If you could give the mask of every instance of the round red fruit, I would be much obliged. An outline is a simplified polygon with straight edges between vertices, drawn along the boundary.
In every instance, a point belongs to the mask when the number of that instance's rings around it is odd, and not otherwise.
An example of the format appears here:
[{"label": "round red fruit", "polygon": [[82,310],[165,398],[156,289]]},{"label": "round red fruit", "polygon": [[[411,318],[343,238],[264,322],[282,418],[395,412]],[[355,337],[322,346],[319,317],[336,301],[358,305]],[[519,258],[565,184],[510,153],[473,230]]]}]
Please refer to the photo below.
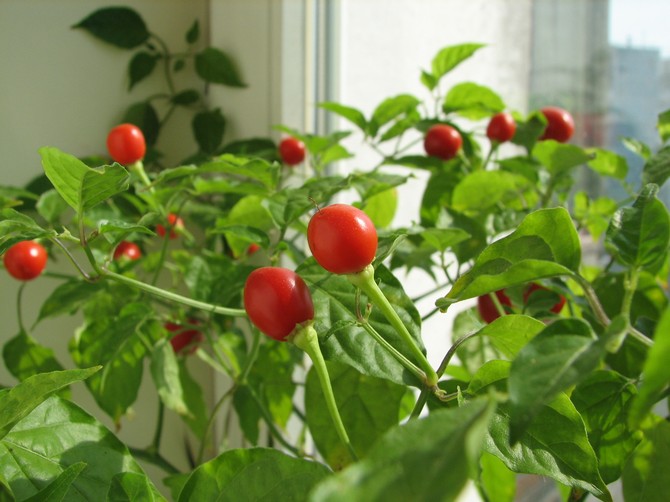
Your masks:
[{"label": "round red fruit", "polygon": [[541,109],[541,112],[547,120],[547,125],[542,135],[538,140],[554,140],[563,143],[567,142],[572,136],[574,132],[574,120],[570,113],[563,109],[556,107],[545,107]]},{"label": "round red fruit", "polygon": [[250,256],[254,254],[260,249],[260,245],[256,243],[253,243],[249,245],[246,252],[248,256]]},{"label": "round red fruit", "polygon": [[[477,308],[481,317],[486,323],[490,323],[500,317],[500,313],[495,304],[488,294],[477,297]],[[505,294],[504,290],[499,290],[495,292],[495,294],[498,300],[503,307],[511,307],[512,305],[510,298]]]},{"label": "round red fruit", "polygon": [[114,251],[113,256],[114,260],[137,260],[141,258],[142,254],[141,250],[138,245],[132,242],[128,241],[121,241],[117,246]]},{"label": "round red fruit", "polygon": [[[527,303],[532,294],[536,291],[540,290],[549,291],[548,289],[541,285],[536,283],[531,283],[525,291],[523,297],[525,303]],[[560,313],[566,303],[566,298],[562,295],[558,294],[559,300],[551,307],[550,311],[557,314]]]},{"label": "round red fruit", "polygon": [[276,267],[265,267],[253,270],[246,280],[243,295],[245,309],[250,320],[261,332],[278,341],[284,341],[294,330],[296,326],[314,318],[314,308],[310,292],[303,279],[292,270]]},{"label": "round red fruit", "polygon": [[363,211],[353,206],[342,204],[333,204],[317,211],[312,217],[309,223],[307,233],[309,246],[316,261],[325,269],[332,273],[339,274],[351,274],[360,272],[372,263],[376,254],[378,242],[377,232],[373,223]]},{"label": "round red fruit", "polygon": [[41,245],[34,241],[20,241],[9,248],[5,253],[3,259],[4,266],[9,274],[13,277],[19,280],[26,281],[34,279],[42,273],[46,265],[48,256],[46,249]]},{"label": "round red fruit", "polygon": [[[189,326],[184,326],[169,322],[165,324],[165,329],[172,333],[177,333],[170,338],[170,342],[176,354],[190,355],[196,351],[198,346],[204,339],[202,332]],[[196,325],[200,323],[194,319],[188,319],[188,325]]]},{"label": "round red fruit", "polygon": [[429,156],[436,157],[445,160],[449,160],[455,157],[462,145],[462,138],[459,132],[454,128],[445,124],[438,124],[431,127],[426,134],[424,141],[424,149]]},{"label": "round red fruit", "polygon": [[142,132],[137,126],[128,123],[124,123],[113,128],[109,133],[107,139],[107,145],[108,151],[113,160],[121,164],[128,165],[142,160],[146,152],[146,144],[144,136]]},{"label": "round red fruit", "polygon": [[[174,239],[178,237],[177,229],[180,229],[184,227],[183,221],[180,217],[173,213],[170,213],[167,218],[168,224],[168,228],[170,229],[169,238]],[[161,224],[156,224],[156,231],[160,237],[164,237],[166,234],[166,228]]]},{"label": "round red fruit", "polygon": [[284,163],[290,166],[294,166],[304,161],[305,155],[305,146],[303,142],[294,137],[290,137],[282,140],[279,145],[279,153],[281,158]]},{"label": "round red fruit", "polygon": [[490,141],[499,143],[503,143],[509,141],[513,138],[516,131],[516,122],[510,113],[502,112],[495,115],[491,118],[487,127],[486,134]]}]

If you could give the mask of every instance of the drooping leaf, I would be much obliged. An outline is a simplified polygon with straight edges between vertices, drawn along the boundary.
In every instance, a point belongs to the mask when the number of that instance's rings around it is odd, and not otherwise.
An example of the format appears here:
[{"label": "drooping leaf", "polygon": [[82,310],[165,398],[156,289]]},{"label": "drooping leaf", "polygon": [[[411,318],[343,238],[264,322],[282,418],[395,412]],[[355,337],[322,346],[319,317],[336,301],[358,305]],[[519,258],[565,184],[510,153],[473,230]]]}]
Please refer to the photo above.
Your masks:
[{"label": "drooping leaf", "polygon": [[480,253],[472,269],[460,277],[446,296],[437,301],[435,305],[444,310],[452,303],[494,291],[548,277],[563,275],[571,275],[578,270],[581,262],[581,249],[577,233],[568,212],[562,208],[554,208],[535,211],[524,218],[515,231],[509,235],[491,244]]},{"label": "drooping leaf", "polygon": [[159,59],[157,55],[144,51],[138,51],[130,61],[128,69],[129,83],[129,92],[138,83],[148,77],[153,71]]},{"label": "drooping leaf", "polygon": [[232,87],[247,87],[241,78],[237,68],[232,59],[228,54],[214,47],[208,47],[195,55],[195,68],[198,75],[203,79],[208,82],[220,84]]},{"label": "drooping leaf", "polygon": [[307,500],[307,495],[314,485],[329,474],[329,470],[322,464],[292,457],[274,449],[262,448],[232,449],[199,466],[191,475],[181,490],[178,502],[199,502],[209,500],[225,500],[230,495],[238,502],[253,501],[264,499],[279,502],[299,502]]},{"label": "drooping leaf", "polygon": [[196,141],[202,151],[209,154],[213,154],[219,147],[222,143],[225,130],[226,122],[225,118],[219,108],[213,110],[200,112],[195,115],[192,122],[192,127]]},{"label": "drooping leaf", "polygon": [[56,189],[66,202],[80,215],[86,210],[127,189],[129,185],[129,174],[123,167],[117,164],[110,166],[103,166],[96,169],[90,168],[75,157],[52,147],[44,147],[39,149],[45,173]]},{"label": "drooping leaf", "polygon": [[451,501],[456,500],[469,476],[475,473],[482,441],[493,410],[485,401],[470,403],[460,408],[444,409],[433,412],[425,419],[413,420],[404,425],[392,428],[376,443],[365,459],[350,466],[343,471],[321,482],[312,493],[309,500],[315,502],[350,500],[430,500]]},{"label": "drooping leaf", "polygon": [[132,49],[144,43],[149,38],[150,34],[143,19],[135,10],[125,7],[108,7],[97,10],[72,27],[84,29],[94,36],[108,43],[124,49]]}]

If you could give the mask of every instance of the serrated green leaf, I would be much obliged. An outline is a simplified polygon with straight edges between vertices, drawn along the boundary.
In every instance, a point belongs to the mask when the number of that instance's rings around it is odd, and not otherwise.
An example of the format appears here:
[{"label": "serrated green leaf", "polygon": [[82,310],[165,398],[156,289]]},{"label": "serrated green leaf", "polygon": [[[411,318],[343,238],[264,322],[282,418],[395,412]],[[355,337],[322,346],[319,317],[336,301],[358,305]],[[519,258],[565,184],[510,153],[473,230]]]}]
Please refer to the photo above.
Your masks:
[{"label": "serrated green leaf", "polygon": [[473,120],[478,120],[488,117],[505,109],[505,105],[500,96],[488,87],[479,85],[471,82],[464,82],[454,86],[448,91],[443,104],[443,111],[447,114],[454,112],[466,118]]},{"label": "serrated green leaf", "polygon": [[132,49],[146,42],[150,35],[145,23],[141,17],[135,10],[125,7],[108,7],[97,10],[72,27],[84,29],[94,36],[108,43],[124,49]]},{"label": "serrated green leaf", "polygon": [[574,274],[579,268],[581,261],[581,250],[578,236],[569,213],[562,207],[535,211],[524,218],[515,231],[511,234],[491,244],[481,252],[471,270],[458,279],[448,294],[436,302],[437,306],[443,310],[456,301],[472,298],[494,291],[548,277]]},{"label": "serrated green leaf", "polygon": [[308,493],[315,484],[331,472],[322,464],[292,457],[274,449],[260,448],[230,450],[199,466],[190,476],[180,493],[178,502],[199,502],[209,500],[223,500],[226,495],[234,494],[235,500],[240,502],[253,501],[264,499],[279,502],[297,502],[306,501]]},{"label": "serrated green leaf", "polygon": [[430,500],[451,501],[456,500],[468,478],[476,470],[482,441],[493,409],[484,402],[473,402],[459,408],[437,410],[424,419],[413,420],[404,425],[392,428],[376,443],[365,459],[352,465],[340,473],[321,482],[312,493],[309,500],[315,502],[350,500]]},{"label": "serrated green leaf", "polygon": [[90,168],[73,156],[51,147],[39,148],[45,173],[56,189],[66,202],[80,215],[87,209],[91,208],[113,196],[128,189],[130,176],[126,170],[121,165],[103,166],[96,169]]},{"label": "serrated green leaf", "polygon": [[214,47],[208,47],[195,55],[195,68],[198,75],[203,79],[208,82],[225,85],[231,87],[246,87],[246,85],[242,80],[235,64],[230,56],[226,53]]},{"label": "serrated green leaf", "polygon": [[[393,426],[397,424],[403,399],[407,391],[406,387],[381,379],[363,375],[349,366],[328,362],[328,369],[337,405],[346,431],[357,454],[364,458],[377,439]],[[347,447],[341,441],[333,426],[332,418],[328,412],[320,381],[313,367],[307,377],[305,392],[305,413],[311,434],[319,451],[327,463],[336,471],[340,470],[351,462],[351,456]]]},{"label": "serrated green leaf", "polygon": [[617,258],[619,262],[627,266],[647,269],[653,272],[657,271],[667,257],[668,249],[670,242],[670,216],[663,203],[656,198],[658,191],[658,185],[647,185],[639,195],[632,207],[621,208],[614,214],[606,234],[605,243],[606,248]]}]

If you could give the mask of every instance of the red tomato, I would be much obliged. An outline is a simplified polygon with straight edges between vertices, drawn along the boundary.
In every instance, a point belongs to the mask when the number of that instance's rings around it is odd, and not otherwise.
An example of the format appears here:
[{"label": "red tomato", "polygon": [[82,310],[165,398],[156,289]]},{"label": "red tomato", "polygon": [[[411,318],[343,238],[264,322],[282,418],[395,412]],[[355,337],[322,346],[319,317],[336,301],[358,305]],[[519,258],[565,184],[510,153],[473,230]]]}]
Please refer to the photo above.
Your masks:
[{"label": "red tomato", "polygon": [[360,272],[373,261],[377,250],[378,239],[376,230],[370,218],[361,210],[353,206],[342,204],[334,204],[318,210],[310,220],[307,232],[309,246],[316,261],[325,269],[336,274],[350,274]]},{"label": "red tomato", "polygon": [[513,138],[516,131],[516,123],[511,114],[503,112],[494,115],[490,120],[486,132],[488,138],[493,142],[503,143],[509,141]]},{"label": "red tomato", "polygon": [[[169,322],[165,324],[165,329],[172,333],[177,333],[169,339],[175,353],[178,354],[190,355],[196,351],[199,344],[204,340],[204,336],[199,330],[173,323]],[[189,325],[200,324],[196,319],[189,319],[188,322]]]},{"label": "red tomato", "polygon": [[[525,291],[523,297],[525,303],[527,303],[530,297],[535,291],[542,290],[549,290],[542,285],[535,283],[531,283]],[[560,313],[566,302],[566,298],[562,295],[559,295],[559,300],[551,307],[550,311],[557,314]]]},{"label": "red tomato", "polygon": [[284,163],[290,166],[294,166],[304,161],[305,155],[305,146],[303,142],[293,137],[289,137],[281,141],[279,145],[279,153],[281,158]]},{"label": "red tomato", "polygon": [[128,241],[121,241],[117,246],[113,254],[113,258],[116,260],[126,259],[127,260],[136,260],[141,258],[142,254],[141,250],[138,245],[132,242]]},{"label": "red tomato", "polygon": [[[478,296],[477,303],[477,308],[481,317],[486,323],[490,323],[501,316],[492,300],[487,293],[487,295]],[[511,301],[508,296],[504,292],[504,290],[499,290],[494,293],[503,307],[512,307]]]},{"label": "red tomato", "polygon": [[[177,229],[180,229],[184,227],[183,220],[174,213],[170,213],[167,218],[168,222],[168,227],[170,230],[169,238],[174,239],[178,237]],[[160,237],[164,237],[166,233],[166,228],[161,224],[156,224],[156,231]]]},{"label": "red tomato", "polygon": [[454,128],[448,125],[442,124],[438,124],[431,127],[426,134],[424,141],[424,149],[428,155],[446,160],[452,159],[458,152],[462,145],[462,138],[459,132]]},{"label": "red tomato", "polygon": [[109,133],[107,139],[107,145],[108,151],[113,160],[121,164],[125,165],[134,163],[143,159],[146,152],[146,144],[144,136],[142,132],[137,126],[128,123],[124,123],[113,128]]},{"label": "red tomato", "polygon": [[246,281],[243,294],[245,309],[250,320],[261,332],[278,341],[283,341],[293,332],[297,325],[313,319],[314,315],[314,308],[310,292],[303,279],[292,270],[276,267],[264,267],[252,271]]},{"label": "red tomato", "polygon": [[566,110],[556,107],[545,107],[541,109],[541,113],[544,115],[548,122],[547,126],[539,140],[544,140],[551,139],[563,143],[568,141],[572,136],[574,132],[574,121],[571,115]]},{"label": "red tomato", "polygon": [[46,265],[48,256],[46,249],[41,245],[34,241],[20,241],[9,248],[5,253],[3,259],[4,266],[9,274],[13,277],[19,280],[26,281],[34,279],[42,273]]}]

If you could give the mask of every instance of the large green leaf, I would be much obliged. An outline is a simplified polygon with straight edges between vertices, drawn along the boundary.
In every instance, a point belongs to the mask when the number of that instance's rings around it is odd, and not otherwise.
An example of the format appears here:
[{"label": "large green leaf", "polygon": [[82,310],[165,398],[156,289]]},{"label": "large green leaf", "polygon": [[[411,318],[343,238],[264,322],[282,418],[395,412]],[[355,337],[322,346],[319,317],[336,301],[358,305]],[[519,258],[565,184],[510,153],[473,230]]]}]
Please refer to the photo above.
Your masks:
[{"label": "large green leaf", "polygon": [[355,125],[365,133],[368,124],[366,119],[362,112],[352,107],[345,106],[335,102],[324,102],[319,104],[319,107],[334,113],[346,119]]},{"label": "large green leaf", "polygon": [[587,323],[579,319],[558,319],[547,327],[522,348],[512,363],[509,379],[510,409],[511,415],[511,437],[514,442],[542,410],[542,406],[554,400],[558,394],[587,377],[604,359],[606,352],[605,344],[602,339],[597,339]]},{"label": "large green leaf", "polygon": [[[311,257],[299,267],[297,271],[310,287],[314,303],[317,330],[325,359],[350,365],[363,374],[386,379],[399,384],[420,385],[419,381],[410,373],[384,348],[369,335],[363,328],[356,325],[356,290],[345,277],[328,273]],[[376,278],[381,281],[380,287],[396,310],[418,345],[424,347],[420,337],[420,316],[414,305],[404,292],[400,283],[385,267],[381,266],[376,269]],[[369,318],[370,324],[392,345],[412,361],[411,352],[380,311],[373,308]]]},{"label": "large green leaf", "polygon": [[545,324],[535,318],[524,315],[516,315],[512,314],[499,317],[491,323],[486,325],[478,333],[479,336],[485,336],[489,338],[495,348],[507,358],[513,359],[523,347],[545,328]]},{"label": "large green leaf", "polygon": [[587,149],[587,153],[595,154],[595,158],[594,158],[588,162],[589,167],[598,173],[602,175],[613,177],[619,179],[625,179],[628,172],[628,166],[626,158],[614,152],[608,150],[597,148]]},{"label": "large green leaf", "polygon": [[544,140],[536,143],[533,149],[533,155],[548,169],[551,174],[556,175],[566,172],[593,159],[593,155],[588,153],[580,147],[574,145],[561,143],[553,140]]},{"label": "large green leaf", "polygon": [[[86,369],[59,371],[39,374],[32,376],[0,395],[0,439],[8,434],[15,425],[29,414],[51,394],[71,384],[88,378],[100,369],[100,367],[94,367]],[[9,477],[4,476],[8,482]]]},{"label": "large green leaf", "polygon": [[376,443],[365,459],[352,465],[340,473],[320,483],[309,498],[312,502],[335,501],[362,501],[383,500],[394,501],[427,500],[451,501],[456,500],[468,478],[475,474],[481,445],[493,409],[484,401],[467,404],[460,408],[438,410],[424,419],[414,420],[390,430]]},{"label": "large green leaf", "polygon": [[[349,366],[330,362],[328,368],[338,409],[351,442],[358,455],[364,457],[377,439],[398,422],[403,399],[407,391],[406,387],[381,379],[363,375]],[[340,470],[349,463],[351,457],[347,448],[341,441],[333,425],[316,371],[312,368],[308,375],[305,390],[305,413],[311,434],[319,451],[328,464],[335,470]]]},{"label": "large green leaf", "polygon": [[75,28],[83,28],[92,35],[106,42],[121,48],[128,49],[134,48],[146,42],[150,35],[148,30],[144,21],[138,13],[132,9],[125,7],[108,7],[97,10],[72,27]]},{"label": "large green leaf", "polygon": [[79,279],[73,279],[59,285],[56,289],[54,289],[42,305],[39,312],[38,321],[48,318],[68,313],[72,314],[76,311],[90,299],[93,294],[101,289],[100,283],[92,283]]},{"label": "large green leaf", "polygon": [[520,175],[504,171],[483,171],[479,170],[471,173],[461,180],[453,191],[451,205],[454,210],[470,214],[484,213],[495,208],[501,203],[511,203],[519,199],[524,190],[530,186],[530,181]]},{"label": "large green leaf", "polygon": [[487,452],[483,452],[480,461],[481,468],[480,483],[480,489],[485,494],[487,502],[513,502],[516,490],[517,478],[516,474],[509,470],[499,458]]},{"label": "large green leaf", "polygon": [[66,469],[54,480],[50,484],[28,499],[24,502],[59,502],[65,499],[72,484],[79,475],[87,466],[84,462],[80,462],[71,465]]},{"label": "large green leaf", "polygon": [[45,173],[63,199],[80,215],[87,209],[92,207],[116,194],[128,190],[130,175],[121,165],[103,166],[95,169],[87,166],[77,158],[52,147],[44,147],[39,149]]},{"label": "large green leaf", "polygon": [[655,272],[663,263],[667,256],[670,239],[670,217],[664,204],[656,198],[659,186],[651,184],[644,187],[632,207],[621,208],[614,214],[606,234],[605,245],[610,252],[623,264],[630,267],[643,268]]},{"label": "large green leaf", "polygon": [[613,371],[598,370],[590,375],[576,387],[572,393],[571,398],[577,410],[581,415],[585,423],[590,442],[593,447],[598,458],[599,470],[605,483],[611,483],[620,478],[624,466],[629,456],[640,440],[639,433],[628,424],[630,405],[636,393],[635,387],[628,379]]},{"label": "large green leaf", "polygon": [[633,423],[638,424],[659,400],[670,384],[670,341],[670,310],[665,310],[655,330],[654,344],[650,349],[644,364],[642,385],[639,390],[639,394],[634,401],[631,416]]},{"label": "large green leaf", "polygon": [[668,498],[667,469],[670,464],[670,424],[666,421],[658,419],[653,425],[645,427],[644,438],[633,453],[624,469],[622,480],[624,497],[626,501],[665,502]]},{"label": "large green leaf", "polygon": [[581,250],[578,235],[568,212],[562,208],[538,210],[526,216],[513,233],[491,244],[480,253],[472,269],[458,279],[445,297],[438,300],[435,304],[445,311],[452,303],[508,287],[522,284],[543,278],[561,275],[573,275],[579,268],[581,261]]},{"label": "large green leaf", "polygon": [[33,337],[22,331],[16,336],[9,340],[3,347],[2,355],[7,369],[10,373],[20,381],[26,380],[28,378],[39,373],[44,373],[63,370],[61,364],[56,360],[53,350],[38,343]]},{"label": "large green leaf", "polygon": [[[666,146],[650,157],[646,158],[646,162],[643,168],[642,177],[642,183],[647,184],[652,183],[662,187],[670,176],[670,146]],[[641,147],[643,153],[648,153]]]},{"label": "large green leaf", "polygon": [[208,47],[195,55],[195,68],[198,75],[203,79],[208,82],[220,84],[232,87],[246,87],[232,58],[226,53],[214,47]]},{"label": "large green leaf", "polygon": [[419,99],[409,94],[402,94],[393,97],[387,98],[375,108],[368,124],[368,134],[374,138],[382,127],[392,121],[413,111],[420,103]]},{"label": "large green leaf", "polygon": [[85,462],[86,467],[73,481],[64,499],[69,502],[103,500],[115,475],[121,472],[131,472],[143,475],[142,470],[129,453],[126,447],[103,425],[71,402],[52,396],[42,403],[15,425],[10,432],[0,442],[0,477],[4,477],[18,499],[22,500],[35,495],[59,477],[71,466]]},{"label": "large green leaf", "polygon": [[275,449],[259,448],[230,450],[201,465],[191,475],[181,491],[178,502],[222,501],[227,500],[238,502],[264,500],[276,502],[298,502],[306,500],[308,492],[319,481],[328,475],[330,471],[322,464],[288,456]]},{"label": "large green leaf", "polygon": [[445,98],[442,110],[446,113],[454,112],[462,116],[472,120],[480,120],[505,109],[505,105],[500,96],[488,87],[469,82],[465,82],[453,86],[448,92]]}]

